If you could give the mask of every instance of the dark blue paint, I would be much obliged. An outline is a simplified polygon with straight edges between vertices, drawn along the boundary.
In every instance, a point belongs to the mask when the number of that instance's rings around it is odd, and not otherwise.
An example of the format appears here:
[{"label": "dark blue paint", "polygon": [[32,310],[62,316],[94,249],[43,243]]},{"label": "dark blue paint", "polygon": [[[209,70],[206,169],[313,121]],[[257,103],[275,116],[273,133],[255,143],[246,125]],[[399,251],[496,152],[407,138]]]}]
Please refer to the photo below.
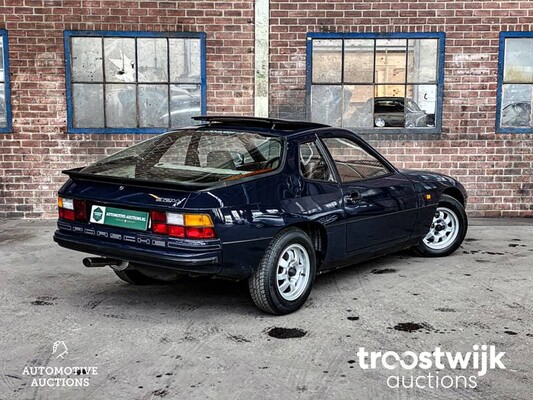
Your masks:
[{"label": "dark blue paint", "polygon": [[[123,182],[101,182],[99,177],[85,179],[70,170],[71,177],[59,191],[60,196],[83,199],[96,204],[143,210],[155,210],[181,212],[207,212],[212,216],[218,238],[202,241],[175,239],[160,235],[105,226],[59,221],[55,239],[62,246],[99,255],[192,273],[200,273],[242,280],[251,275],[259,263],[273,237],[288,226],[313,227],[324,233],[324,246],[319,272],[339,267],[411,246],[419,242],[427,232],[441,195],[450,190],[458,192],[462,201],[466,201],[466,192],[462,185],[450,177],[430,172],[397,170],[374,149],[351,131],[334,128],[308,128],[303,130],[269,132],[283,137],[286,142],[283,166],[275,172],[226,185],[218,185],[195,191],[179,189],[136,186]],[[350,183],[316,181],[304,179],[299,172],[298,145],[300,141],[314,141],[321,147],[321,138],[338,136],[348,138],[356,142],[389,167],[391,173],[382,177]],[[358,190],[362,196],[360,203],[348,206],[343,198],[347,191]],[[234,130],[262,132],[265,126],[254,128],[251,123],[247,126],[227,126]],[[332,163],[329,153],[325,153],[328,163]],[[158,198],[172,199],[168,202],[161,202]],[[425,194],[431,194],[431,200],[425,200]]]},{"label": "dark blue paint", "polygon": [[4,29],[0,29],[0,36],[2,37],[3,41],[4,79],[5,106],[6,108],[6,127],[0,127],[0,133],[12,133],[12,115],[11,98],[10,81],[9,52],[8,35],[8,31]]},{"label": "dark blue paint", "polygon": [[206,34],[203,32],[158,32],[133,31],[80,31],[64,30],[65,71],[66,96],[67,104],[67,132],[75,134],[133,134],[137,133],[146,134],[159,134],[168,131],[168,128],[74,128],[73,123],[72,80],[71,67],[71,37],[114,37],[137,38],[195,38],[200,39],[201,47],[201,52],[200,56],[201,60],[201,110],[202,114],[206,113],[207,106],[206,75]]}]

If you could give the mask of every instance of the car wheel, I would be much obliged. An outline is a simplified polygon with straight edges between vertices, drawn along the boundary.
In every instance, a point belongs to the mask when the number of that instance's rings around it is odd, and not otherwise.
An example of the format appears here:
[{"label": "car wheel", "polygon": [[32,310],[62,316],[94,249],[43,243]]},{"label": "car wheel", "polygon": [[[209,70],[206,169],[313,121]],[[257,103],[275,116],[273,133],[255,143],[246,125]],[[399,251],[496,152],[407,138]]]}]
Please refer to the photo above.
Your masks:
[{"label": "car wheel", "polygon": [[249,288],[252,299],[258,308],[268,313],[279,315],[287,314],[296,311],[304,304],[310,293],[316,273],[316,257],[312,242],[308,235],[298,228],[290,228],[283,231],[273,239],[254,274],[249,280]]},{"label": "car wheel", "polygon": [[121,271],[117,270],[114,270],[115,274],[122,280],[128,283],[135,285],[151,285],[164,284],[165,282],[161,280],[150,277],[134,269],[126,269]]},{"label": "car wheel", "polygon": [[414,249],[416,253],[422,256],[435,257],[446,256],[452,254],[462,243],[466,234],[468,222],[464,208],[460,202],[451,196],[443,195],[438,205],[431,225],[430,230],[424,238]]}]

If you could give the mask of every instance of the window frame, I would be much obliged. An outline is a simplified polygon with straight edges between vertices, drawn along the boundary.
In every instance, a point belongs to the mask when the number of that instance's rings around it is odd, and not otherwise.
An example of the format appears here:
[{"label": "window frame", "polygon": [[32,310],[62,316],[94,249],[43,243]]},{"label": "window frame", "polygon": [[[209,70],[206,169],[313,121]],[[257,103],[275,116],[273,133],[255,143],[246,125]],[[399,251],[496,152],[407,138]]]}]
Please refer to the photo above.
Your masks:
[{"label": "window frame", "polygon": [[[361,182],[366,182],[392,176],[397,173],[397,169],[391,163],[372,147],[366,143],[355,138],[350,135],[343,135],[342,132],[334,132],[334,134],[330,136],[320,135],[317,137],[319,138],[321,147],[331,161],[339,184],[344,185],[357,184]],[[324,140],[328,139],[342,139],[350,141],[355,144],[366,153],[381,163],[388,171],[388,173],[379,176],[350,181],[343,181],[335,160]]]},{"label": "window frame", "polygon": [[[376,128],[378,127],[366,128],[342,127],[343,128],[352,130],[360,135],[374,139],[387,139],[396,138],[400,140],[411,138],[427,139],[438,138],[442,131],[443,100],[444,88],[444,76],[445,46],[446,36],[445,32],[431,32],[359,33],[350,32],[348,33],[326,33],[308,32],[306,39],[306,115],[309,120],[311,113],[311,89],[313,85],[312,80],[312,43],[314,39],[408,39],[437,39],[438,43],[437,58],[437,92],[435,110],[435,126],[432,128]],[[342,53],[342,62],[344,62],[344,50]],[[341,86],[345,83],[341,82]]]},{"label": "window frame", "polygon": [[[67,110],[67,133],[76,134],[159,134],[174,129],[170,127],[166,128],[139,127],[135,128],[119,128],[115,127],[93,128],[77,128],[73,126],[74,116],[73,103],[71,63],[71,56],[72,52],[71,43],[71,38],[76,37],[91,37],[104,38],[108,37],[119,38],[159,38],[200,39],[200,104],[201,114],[205,116],[207,103],[206,76],[206,34],[203,32],[163,32],[141,31],[108,31],[98,30],[94,31],[80,30],[64,30],[65,69],[66,100]],[[132,82],[137,86],[140,82]],[[167,81],[166,86],[171,85]]]},{"label": "window frame", "polygon": [[[297,141],[297,147],[298,169],[300,177],[305,181],[312,182],[326,183],[335,184],[339,184],[340,182],[337,170],[334,164],[333,160],[331,160],[330,155],[324,147],[322,142],[317,135],[304,138]],[[325,162],[333,179],[332,181],[329,180],[313,179],[305,177],[301,167],[301,161],[300,146],[304,145],[310,143],[314,144],[318,152]]]},{"label": "window frame", "polygon": [[[498,69],[496,104],[495,133],[500,134],[512,134],[516,133],[523,134],[529,134],[533,133],[533,127],[501,127],[501,110],[504,80],[505,54],[505,40],[509,38],[526,38],[533,39],[533,31],[525,31],[521,32],[509,31],[501,31],[499,37]],[[533,87],[533,82],[530,83]]]},{"label": "window frame", "polygon": [[3,83],[4,87],[5,102],[6,112],[6,127],[0,127],[0,133],[13,133],[12,124],[12,117],[11,98],[10,81],[9,58],[8,30],[4,29],[0,29],[0,38],[1,36],[3,41],[4,81]]}]

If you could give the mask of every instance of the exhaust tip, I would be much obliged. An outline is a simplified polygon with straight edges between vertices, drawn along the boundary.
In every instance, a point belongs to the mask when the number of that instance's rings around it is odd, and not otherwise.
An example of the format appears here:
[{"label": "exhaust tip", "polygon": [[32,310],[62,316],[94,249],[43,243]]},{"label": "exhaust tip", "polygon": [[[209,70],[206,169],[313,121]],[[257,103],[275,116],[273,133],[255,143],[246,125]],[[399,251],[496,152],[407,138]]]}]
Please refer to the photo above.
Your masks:
[{"label": "exhaust tip", "polygon": [[109,266],[116,270],[123,270],[127,268],[130,262],[119,260],[100,257],[87,257],[82,260],[83,265],[88,268],[104,267]]}]

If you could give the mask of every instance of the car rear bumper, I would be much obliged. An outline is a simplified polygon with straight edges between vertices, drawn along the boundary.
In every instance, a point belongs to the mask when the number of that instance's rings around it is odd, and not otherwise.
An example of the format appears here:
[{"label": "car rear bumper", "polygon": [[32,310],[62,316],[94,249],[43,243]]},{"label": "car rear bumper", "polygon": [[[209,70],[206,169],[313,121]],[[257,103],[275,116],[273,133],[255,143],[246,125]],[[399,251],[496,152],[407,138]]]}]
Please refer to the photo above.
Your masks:
[{"label": "car rear bumper", "polygon": [[222,269],[222,255],[220,250],[213,250],[203,251],[200,249],[195,249],[195,251],[158,249],[148,248],[140,248],[134,244],[130,245],[120,242],[115,242],[70,232],[59,229],[54,233],[54,241],[61,246],[69,249],[101,256],[128,261],[134,263],[188,273],[214,275],[219,274]]}]

